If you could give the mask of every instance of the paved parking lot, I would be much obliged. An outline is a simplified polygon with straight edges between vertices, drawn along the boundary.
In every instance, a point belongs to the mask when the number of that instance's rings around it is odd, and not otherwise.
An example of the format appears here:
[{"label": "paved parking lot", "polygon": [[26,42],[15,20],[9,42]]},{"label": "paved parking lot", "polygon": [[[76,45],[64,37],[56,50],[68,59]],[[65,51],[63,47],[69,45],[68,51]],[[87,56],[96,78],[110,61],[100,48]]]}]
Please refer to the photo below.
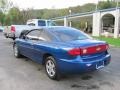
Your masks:
[{"label": "paved parking lot", "polygon": [[24,58],[16,59],[13,54],[12,45],[12,40],[4,38],[4,37],[1,32],[0,35],[0,90],[119,90],[120,86],[120,48],[115,48],[111,47],[110,52],[112,55],[112,60],[111,64],[107,67],[99,71],[97,71],[90,73],[79,75],[70,75],[65,77],[59,81],[54,81],[49,79],[46,75],[44,69],[44,67],[36,63],[31,61],[27,58]]}]

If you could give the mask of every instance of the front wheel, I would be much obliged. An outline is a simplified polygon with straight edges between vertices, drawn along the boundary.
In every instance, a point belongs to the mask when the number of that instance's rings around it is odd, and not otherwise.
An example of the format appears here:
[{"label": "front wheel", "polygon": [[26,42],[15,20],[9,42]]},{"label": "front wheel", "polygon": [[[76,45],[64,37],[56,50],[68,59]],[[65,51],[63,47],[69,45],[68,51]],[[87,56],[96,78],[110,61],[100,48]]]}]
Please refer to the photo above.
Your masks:
[{"label": "front wheel", "polygon": [[21,55],[16,44],[15,44],[13,48],[14,50],[14,56],[17,58],[21,57]]},{"label": "front wheel", "polygon": [[50,56],[46,58],[45,67],[46,72],[49,78],[53,79],[54,80],[59,80],[60,79],[60,75],[58,71],[57,66],[55,60],[52,56]]}]

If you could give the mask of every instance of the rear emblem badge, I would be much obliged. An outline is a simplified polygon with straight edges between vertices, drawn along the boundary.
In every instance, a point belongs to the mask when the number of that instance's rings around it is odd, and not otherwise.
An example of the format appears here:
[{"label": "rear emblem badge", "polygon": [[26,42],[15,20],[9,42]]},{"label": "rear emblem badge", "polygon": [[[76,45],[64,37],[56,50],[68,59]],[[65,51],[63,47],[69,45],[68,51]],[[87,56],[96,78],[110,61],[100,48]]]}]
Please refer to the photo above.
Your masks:
[{"label": "rear emblem badge", "polygon": [[90,67],[92,64],[86,64],[86,66]]}]

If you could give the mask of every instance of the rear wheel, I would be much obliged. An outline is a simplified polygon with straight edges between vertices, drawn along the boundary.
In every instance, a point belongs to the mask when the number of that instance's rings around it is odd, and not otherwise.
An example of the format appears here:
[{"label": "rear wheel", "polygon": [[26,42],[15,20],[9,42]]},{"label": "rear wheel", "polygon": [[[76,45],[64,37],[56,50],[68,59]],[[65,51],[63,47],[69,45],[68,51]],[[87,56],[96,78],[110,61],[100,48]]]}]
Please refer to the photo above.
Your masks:
[{"label": "rear wheel", "polygon": [[8,35],[6,33],[4,34],[5,38],[8,38]]},{"label": "rear wheel", "polygon": [[54,80],[59,80],[60,79],[60,75],[58,70],[57,67],[55,60],[52,56],[50,56],[46,58],[45,67],[46,72],[49,78],[53,79]]},{"label": "rear wheel", "polygon": [[14,40],[15,40],[15,38],[11,38]]},{"label": "rear wheel", "polygon": [[17,58],[21,57],[21,55],[16,44],[14,46],[14,56]]}]

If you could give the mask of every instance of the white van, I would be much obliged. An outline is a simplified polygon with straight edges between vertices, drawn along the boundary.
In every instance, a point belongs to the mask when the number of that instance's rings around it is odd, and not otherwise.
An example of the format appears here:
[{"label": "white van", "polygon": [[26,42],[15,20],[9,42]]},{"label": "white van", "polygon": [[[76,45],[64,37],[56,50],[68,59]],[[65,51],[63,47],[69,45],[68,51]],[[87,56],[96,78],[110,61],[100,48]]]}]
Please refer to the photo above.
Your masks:
[{"label": "white van", "polygon": [[44,19],[32,19],[28,20],[26,24],[30,26],[56,26],[56,25],[53,21]]}]

